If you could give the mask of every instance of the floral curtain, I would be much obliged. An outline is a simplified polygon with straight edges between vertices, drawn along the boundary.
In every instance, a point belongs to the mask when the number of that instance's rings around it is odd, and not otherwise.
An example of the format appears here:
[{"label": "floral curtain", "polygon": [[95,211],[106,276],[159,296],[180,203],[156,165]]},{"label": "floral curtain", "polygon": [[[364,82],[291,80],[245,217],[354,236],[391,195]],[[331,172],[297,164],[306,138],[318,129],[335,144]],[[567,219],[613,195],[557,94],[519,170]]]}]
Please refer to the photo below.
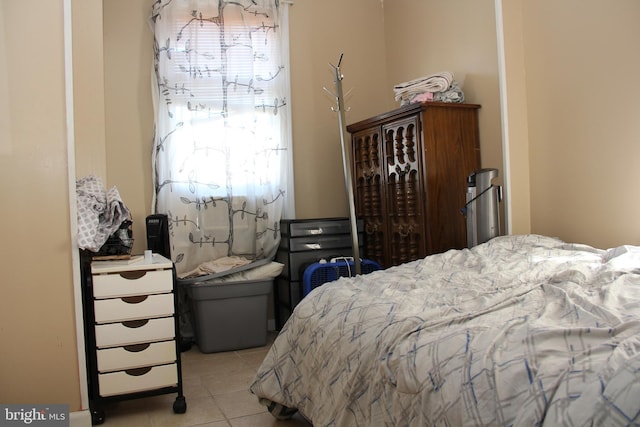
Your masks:
[{"label": "floral curtain", "polygon": [[154,3],[150,20],[154,35],[154,82],[155,128],[153,150],[154,195],[153,212],[168,214],[173,258],[178,274],[194,269],[203,262],[234,255],[255,259],[273,257],[280,239],[279,222],[282,217],[293,217],[293,195],[290,138],[287,7],[276,0],[159,0]]}]

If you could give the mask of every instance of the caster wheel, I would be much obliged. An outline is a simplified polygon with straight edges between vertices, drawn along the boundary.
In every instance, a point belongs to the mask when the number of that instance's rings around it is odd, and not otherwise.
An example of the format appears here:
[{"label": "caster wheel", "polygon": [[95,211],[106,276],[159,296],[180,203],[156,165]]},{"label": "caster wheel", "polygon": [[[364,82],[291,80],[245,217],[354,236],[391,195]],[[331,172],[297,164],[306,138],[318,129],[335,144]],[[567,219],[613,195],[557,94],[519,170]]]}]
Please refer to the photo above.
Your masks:
[{"label": "caster wheel", "polygon": [[102,410],[93,410],[92,409],[91,414],[92,425],[99,425],[104,423],[105,419],[105,412]]},{"label": "caster wheel", "polygon": [[183,340],[180,344],[180,351],[183,352],[189,351],[192,347],[192,343],[191,341]]},{"label": "caster wheel", "polygon": [[186,412],[187,407],[186,400],[184,396],[178,396],[175,401],[173,405],[173,409],[174,413],[178,414],[182,414]]}]

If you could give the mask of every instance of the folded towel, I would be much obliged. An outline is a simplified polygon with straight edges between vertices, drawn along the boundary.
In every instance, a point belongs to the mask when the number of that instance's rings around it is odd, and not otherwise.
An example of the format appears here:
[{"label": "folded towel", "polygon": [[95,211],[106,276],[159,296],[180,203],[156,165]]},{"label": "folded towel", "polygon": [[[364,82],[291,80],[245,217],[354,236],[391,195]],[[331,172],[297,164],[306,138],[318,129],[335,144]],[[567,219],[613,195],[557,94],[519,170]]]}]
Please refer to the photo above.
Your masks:
[{"label": "folded towel", "polygon": [[411,97],[410,98],[410,103],[426,102],[433,101],[434,99],[434,93],[430,92],[427,92],[423,93],[417,94]]},{"label": "folded towel", "polygon": [[460,87],[459,83],[454,80],[447,90],[439,92],[431,92],[427,91],[409,95],[410,96],[403,96],[401,100],[401,105],[407,105],[413,103],[434,101],[438,102],[453,103],[463,103],[465,98],[462,90]]},{"label": "folded towel", "polygon": [[409,99],[413,95],[428,92],[436,93],[437,92],[443,92],[449,88],[453,80],[453,74],[449,72],[442,72],[419,78],[403,83],[398,84],[394,86],[395,97],[396,101]]}]

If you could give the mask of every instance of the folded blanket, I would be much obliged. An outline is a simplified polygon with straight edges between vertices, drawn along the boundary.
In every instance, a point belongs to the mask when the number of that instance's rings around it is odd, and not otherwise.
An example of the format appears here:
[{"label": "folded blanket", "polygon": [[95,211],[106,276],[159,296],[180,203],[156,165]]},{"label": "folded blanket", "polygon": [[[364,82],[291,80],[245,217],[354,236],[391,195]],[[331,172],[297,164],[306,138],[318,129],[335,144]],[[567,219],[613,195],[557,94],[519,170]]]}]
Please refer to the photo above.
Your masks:
[{"label": "folded blanket", "polygon": [[209,275],[232,269],[233,268],[248,264],[252,261],[243,257],[233,256],[220,258],[202,263],[193,270],[178,275],[180,279]]},{"label": "folded blanket", "polygon": [[131,219],[131,215],[121,198],[115,186],[107,191],[99,177],[91,175],[76,181],[78,235],[78,245],[80,249],[86,249],[97,253],[110,236],[118,230],[123,222]]},{"label": "folded blanket", "polygon": [[263,280],[276,278],[281,273],[284,268],[284,264],[273,261],[270,263],[240,271],[208,280],[204,280],[196,283],[205,283],[209,284],[214,283],[222,283],[242,281]]},{"label": "folded blanket", "polygon": [[397,101],[409,99],[413,95],[431,91],[433,93],[446,91],[450,86],[453,80],[453,74],[449,72],[444,71],[429,76],[423,77],[406,82],[398,84],[394,86],[395,98]]}]

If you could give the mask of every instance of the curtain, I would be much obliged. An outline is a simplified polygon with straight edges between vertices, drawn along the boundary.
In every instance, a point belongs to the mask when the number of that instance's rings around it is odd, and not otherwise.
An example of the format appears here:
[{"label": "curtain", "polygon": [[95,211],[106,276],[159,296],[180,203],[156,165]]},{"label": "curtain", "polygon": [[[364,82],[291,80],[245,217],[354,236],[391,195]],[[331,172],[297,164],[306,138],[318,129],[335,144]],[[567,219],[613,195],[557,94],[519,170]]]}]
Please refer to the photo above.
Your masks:
[{"label": "curtain", "polygon": [[251,259],[274,257],[280,239],[279,220],[284,217],[293,217],[293,182],[292,171],[288,49],[287,6],[275,0],[159,0],[154,3],[150,21],[154,35],[154,90],[155,124],[152,156],[154,191],[152,211],[168,215],[173,260],[178,274],[192,270],[202,263],[227,256],[240,256]]}]

